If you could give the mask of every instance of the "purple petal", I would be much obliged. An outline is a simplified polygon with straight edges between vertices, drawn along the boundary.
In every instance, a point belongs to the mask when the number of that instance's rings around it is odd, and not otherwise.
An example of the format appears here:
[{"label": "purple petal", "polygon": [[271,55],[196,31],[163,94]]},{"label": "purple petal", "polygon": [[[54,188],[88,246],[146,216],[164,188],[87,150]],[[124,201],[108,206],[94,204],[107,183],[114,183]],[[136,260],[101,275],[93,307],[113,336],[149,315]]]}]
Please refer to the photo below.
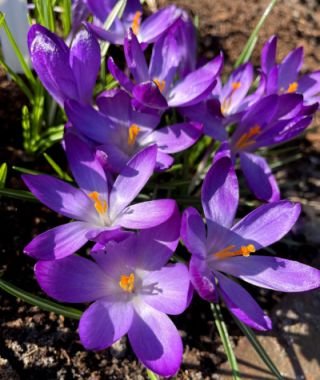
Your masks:
[{"label": "purple petal", "polygon": [[183,213],[181,225],[181,238],[183,242],[191,254],[201,257],[199,258],[205,258],[207,254],[206,243],[206,232],[204,223],[198,211],[192,207],[188,207]]},{"label": "purple petal", "polygon": [[183,348],[182,341],[177,329],[167,315],[156,310],[145,304],[135,305],[136,312],[134,314],[132,325],[128,333],[129,340],[134,352],[143,364],[154,372],[161,376],[173,376],[179,369],[182,359]]},{"label": "purple petal", "polygon": [[70,51],[70,65],[73,71],[78,90],[79,97],[83,102],[88,103],[92,102],[93,91],[100,68],[100,46],[96,39],[90,31],[86,29],[83,29],[78,32],[73,41]]},{"label": "purple petal", "polygon": [[167,101],[161,93],[156,83],[151,81],[147,82],[141,83],[133,87],[132,95],[135,99],[144,106],[161,110],[166,109],[168,106]]},{"label": "purple petal", "polygon": [[124,89],[130,93],[133,91],[134,85],[131,81],[118,67],[114,62],[113,58],[111,57],[109,57],[107,64],[108,64],[108,68],[113,77],[115,78]]},{"label": "purple petal", "polygon": [[24,249],[24,253],[34,258],[41,260],[54,260],[63,258],[72,254],[82,247],[94,235],[94,231],[100,232],[98,228],[95,230],[93,226],[83,222],[72,222],[70,223],[64,224],[49,230],[35,237]]},{"label": "purple petal", "polygon": [[254,244],[256,249],[268,246],[279,240],[288,233],[298,218],[301,210],[300,204],[295,203],[284,200],[276,202],[263,205],[254,210],[238,222],[231,230],[244,239],[246,239]]},{"label": "purple petal", "polygon": [[116,179],[113,186],[110,196],[110,214],[111,218],[115,218],[139,193],[146,183],[152,174],[155,166],[157,151],[157,147],[153,145],[137,153],[127,164]]},{"label": "purple petal", "polygon": [[280,200],[280,192],[275,178],[272,173],[270,168],[265,159],[254,154],[244,153],[240,153],[240,160],[241,168],[244,174],[247,184],[249,188],[254,194],[257,198],[267,202],[272,202]]},{"label": "purple petal", "polygon": [[288,54],[279,66],[279,88],[286,91],[291,84],[296,81],[303,62],[303,48],[299,47]]},{"label": "purple petal", "polygon": [[149,272],[143,279],[143,291],[142,300],[155,309],[166,314],[177,315],[182,313],[186,308],[188,304],[188,295],[190,279],[188,270],[185,264],[178,263],[169,265],[157,271]]},{"label": "purple petal", "polygon": [[219,289],[223,299],[226,304],[228,308],[239,320],[253,328],[259,330],[264,331],[272,329],[272,323],[270,319],[265,315],[263,311],[250,294],[239,285],[233,281],[226,277],[221,274],[217,273],[217,275],[219,282]]},{"label": "purple petal", "polygon": [[276,65],[276,55],[277,41],[277,37],[275,36],[271,36],[268,41],[264,44],[261,55],[261,67],[263,72],[268,75],[269,74],[271,69]]},{"label": "purple petal", "polygon": [[75,303],[90,302],[106,296],[110,293],[110,281],[97,264],[90,260],[77,256],[71,256],[60,260],[50,261],[40,261],[35,266],[35,276],[42,289],[51,297],[59,301]]},{"label": "purple petal", "polygon": [[168,103],[170,107],[180,106],[181,107],[193,105],[198,103],[206,98],[210,94],[216,83],[216,78],[219,74],[222,68],[223,62],[223,57],[220,55],[203,66],[187,75],[186,77],[173,87],[169,94]]},{"label": "purple petal", "polygon": [[314,71],[316,72],[309,73],[304,75],[299,79],[297,92],[303,94],[305,100],[308,100],[314,96],[318,95],[320,91],[320,71]]},{"label": "purple petal", "polygon": [[228,260],[220,260],[218,269],[239,278],[240,278],[249,283],[257,286],[278,291],[287,292],[300,292],[318,288],[320,285],[320,271],[307,265],[302,264],[298,262],[275,257],[263,256],[255,256],[253,255],[249,257],[235,257]]},{"label": "purple petal", "polygon": [[79,334],[82,343],[86,349],[95,350],[101,350],[109,347],[127,333],[131,326],[133,318],[133,309],[130,303],[124,302],[108,302],[101,300],[91,305],[84,313],[80,319],[79,328]]},{"label": "purple petal", "polygon": [[137,83],[144,82],[149,80],[148,67],[144,55],[143,51],[139,43],[135,34],[131,31],[129,31],[128,36],[124,42],[124,50],[126,62],[128,67],[134,78]]},{"label": "purple petal", "polygon": [[166,170],[171,167],[174,161],[173,157],[172,157],[169,155],[158,150],[157,155],[156,162],[155,171],[162,171]]},{"label": "purple petal", "polygon": [[91,13],[98,18],[101,22],[105,21],[107,17],[109,12],[112,10],[113,4],[116,1],[104,0],[97,1],[93,0],[86,0],[87,4],[88,7]]},{"label": "purple petal", "polygon": [[107,30],[97,25],[92,24],[90,23],[86,23],[86,27],[91,30],[98,39],[104,40],[116,45],[121,45],[123,44],[126,31],[123,24],[119,19],[115,19],[114,22],[111,27]]},{"label": "purple petal", "polygon": [[130,156],[119,147],[115,144],[111,143],[107,144],[98,147],[102,150],[102,151],[106,153],[107,157],[108,169],[115,173],[120,173],[122,169],[123,170],[130,159]]},{"label": "purple petal", "polygon": [[134,229],[144,229],[153,227],[158,225],[168,220],[173,213],[176,205],[175,201],[170,199],[158,199],[153,201],[143,202],[129,206],[122,211],[118,216],[116,220],[118,225],[120,225],[125,228]]}]

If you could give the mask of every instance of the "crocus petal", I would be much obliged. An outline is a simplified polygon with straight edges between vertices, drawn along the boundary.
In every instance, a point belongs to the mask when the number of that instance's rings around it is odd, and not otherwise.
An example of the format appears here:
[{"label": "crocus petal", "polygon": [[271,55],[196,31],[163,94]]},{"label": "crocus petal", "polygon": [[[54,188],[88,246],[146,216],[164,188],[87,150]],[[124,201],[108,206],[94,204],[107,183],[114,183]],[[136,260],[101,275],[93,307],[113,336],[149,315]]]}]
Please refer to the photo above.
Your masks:
[{"label": "crocus petal", "polygon": [[206,232],[204,223],[198,211],[192,207],[188,207],[183,213],[181,225],[181,238],[183,242],[189,251],[189,252],[202,258],[205,258],[207,253],[206,246]]},{"label": "crocus petal", "polygon": [[54,177],[46,175],[32,175],[26,174],[21,177],[29,189],[41,202],[54,211],[70,218],[84,221],[89,220],[94,216],[92,205],[90,199],[80,190],[75,188],[69,184]]},{"label": "crocus petal", "polygon": [[166,109],[168,106],[167,101],[161,93],[157,85],[152,81],[147,81],[149,82],[144,82],[137,85],[133,87],[132,93],[133,97],[140,103],[146,107],[154,108],[161,110]]},{"label": "crocus petal", "polygon": [[167,315],[156,310],[145,304],[135,305],[135,310],[132,325],[128,333],[129,340],[133,350],[139,359],[145,366],[161,376],[173,376],[179,369],[182,359],[183,348],[182,341],[177,329]]},{"label": "crocus petal", "polygon": [[285,200],[275,202],[263,205],[254,210],[238,222],[231,230],[244,240],[247,240],[253,243],[257,249],[270,245],[279,240],[290,231],[290,230],[295,223],[300,214],[301,208],[300,204],[295,203]]},{"label": "crocus petal", "polygon": [[320,93],[320,71],[317,71],[303,75],[299,80],[298,83],[298,90],[297,88],[298,93],[302,93],[304,97],[304,99],[308,100],[310,98]]},{"label": "crocus petal", "polygon": [[193,285],[200,297],[207,301],[212,302],[216,302],[218,299],[218,294],[216,288],[214,275],[211,270],[208,266],[205,260],[200,259],[196,256],[192,256],[189,264],[190,278]]},{"label": "crocus petal", "polygon": [[120,173],[126,165],[130,159],[130,156],[116,145],[117,144],[110,143],[99,146],[99,149],[106,153],[107,157],[108,170],[109,169],[115,173]]},{"label": "crocus petal", "polygon": [[143,202],[133,205],[131,205],[124,209],[118,216],[116,220],[117,224],[125,228],[134,229],[144,229],[153,227],[158,225],[166,221],[171,216],[174,211],[175,207],[175,201],[170,199],[162,199],[145,202]]},{"label": "crocus petal", "polygon": [[271,69],[276,65],[276,60],[275,62],[276,56],[277,40],[277,36],[271,36],[268,41],[264,44],[261,55],[261,67],[263,72],[268,75]]},{"label": "crocus petal", "polygon": [[45,88],[62,107],[65,98],[78,99],[78,93],[73,72],[69,64],[69,50],[62,39],[40,25],[35,24],[31,27],[28,34],[28,41],[29,51],[33,66]]},{"label": "crocus petal", "polygon": [[100,67],[100,47],[98,42],[91,31],[83,29],[78,32],[73,41],[70,51],[70,65],[73,71],[78,89],[79,99],[86,103],[92,103],[93,90]]},{"label": "crocus petal", "polygon": [[275,178],[272,173],[270,168],[265,159],[254,154],[246,153],[240,153],[240,160],[241,168],[244,174],[247,184],[249,188],[254,194],[257,198],[263,200],[267,202],[272,202],[280,200],[280,192]]},{"label": "crocus petal", "polygon": [[[212,221],[225,227],[231,227],[234,220],[235,214],[238,206],[239,196],[238,182],[233,165],[229,157],[222,157],[213,164],[206,176],[203,183],[201,196],[203,209],[207,220]],[[214,234],[214,231],[210,231],[210,224],[208,234],[210,235]]]},{"label": "crocus petal", "polygon": [[84,190],[86,193],[97,192],[101,195],[101,199],[108,201],[108,187],[105,173],[101,165],[97,159],[95,153],[83,140],[73,133],[70,132],[65,134],[64,139],[66,146],[66,152],[72,173],[80,188]]},{"label": "crocus petal", "polygon": [[90,23],[86,23],[86,27],[92,31],[96,36],[98,38],[109,42],[116,45],[122,45],[124,41],[125,33],[126,32],[123,24],[120,20],[116,18],[110,28],[107,30],[97,25],[92,24]]},{"label": "crocus petal", "polygon": [[112,1],[104,0],[100,1],[90,0],[86,0],[88,8],[89,8],[90,12],[102,22],[104,22],[108,15],[108,14],[112,9]]},{"label": "crocus petal", "polygon": [[113,77],[115,78],[124,89],[130,93],[133,91],[134,84],[131,81],[118,67],[114,62],[113,58],[111,57],[109,57],[107,64],[108,64],[108,68]]},{"label": "crocus petal", "polygon": [[126,62],[128,67],[134,78],[137,83],[144,82],[149,80],[148,67],[144,55],[143,51],[139,43],[135,34],[130,30],[127,37],[124,42],[124,50]]},{"label": "crocus petal", "polygon": [[127,333],[131,326],[133,317],[133,309],[130,303],[124,302],[110,302],[99,300],[93,304],[85,311],[80,320],[79,327],[79,334],[82,343],[86,349],[95,350],[101,350],[109,347]]},{"label": "crocus petal", "polygon": [[146,142],[156,143],[159,150],[165,153],[176,153],[188,148],[192,145],[198,140],[202,133],[202,124],[196,123],[188,122],[190,123],[181,123],[169,126],[164,127],[156,130],[149,135],[142,143],[148,143]]},{"label": "crocus petal", "polygon": [[24,253],[37,259],[42,260],[54,260],[63,258],[72,254],[82,247],[90,238],[102,231],[102,230],[96,229],[87,223],[81,222],[73,222],[64,224],[49,230],[35,237],[24,249]]},{"label": "crocus petal", "polygon": [[182,313],[186,309],[188,302],[188,294],[190,278],[188,270],[185,264],[178,263],[169,265],[157,271],[152,271],[143,278],[143,286],[142,295],[143,301],[155,309],[166,314],[177,315]]},{"label": "crocus petal", "polygon": [[247,291],[245,290],[238,284],[226,277],[221,274],[215,273],[219,281],[219,289],[222,297],[225,303],[228,308],[239,320],[253,328],[259,330],[264,331],[272,329],[272,323],[270,319],[265,315],[263,311],[260,307]]},{"label": "crocus petal", "polygon": [[168,96],[168,103],[170,107],[181,106],[181,107],[193,105],[203,100],[210,94],[216,83],[216,78],[222,69],[223,61],[222,55],[220,55],[203,66],[187,75],[187,76],[173,87]]},{"label": "crocus petal", "polygon": [[110,293],[110,281],[97,264],[90,260],[77,256],[71,256],[60,260],[50,261],[40,261],[35,266],[35,276],[42,289],[51,297],[59,301],[75,303],[90,302],[106,296]]},{"label": "crocus petal", "polygon": [[275,257],[263,256],[256,256],[252,255],[249,257],[235,257],[228,260],[221,260],[218,264],[218,269],[239,278],[240,278],[249,283],[257,286],[278,291],[287,292],[301,292],[317,288],[320,286],[320,271],[307,265],[302,264],[298,262]]},{"label": "crocus petal", "polygon": [[303,62],[303,48],[299,47],[288,54],[279,66],[279,89],[287,90],[291,83],[296,81]]},{"label": "crocus petal", "polygon": [[157,155],[156,162],[155,171],[162,171],[166,170],[171,167],[174,161],[173,157],[169,155],[158,150]]},{"label": "crocus petal", "polygon": [[116,179],[110,194],[110,217],[113,219],[137,196],[148,180],[153,172],[155,166],[157,151],[157,147],[153,145],[137,153],[127,164]]}]

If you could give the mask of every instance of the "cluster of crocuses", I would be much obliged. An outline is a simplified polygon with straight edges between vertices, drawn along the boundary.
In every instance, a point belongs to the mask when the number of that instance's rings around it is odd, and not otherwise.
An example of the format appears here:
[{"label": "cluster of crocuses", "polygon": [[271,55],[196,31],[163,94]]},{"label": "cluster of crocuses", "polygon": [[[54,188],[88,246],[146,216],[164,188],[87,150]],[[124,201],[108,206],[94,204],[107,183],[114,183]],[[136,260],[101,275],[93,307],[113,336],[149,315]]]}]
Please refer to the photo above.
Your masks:
[{"label": "cluster of crocuses", "polygon": [[[47,175],[23,175],[24,182],[39,200],[53,210],[72,220],[37,236],[25,247],[25,253],[36,259],[35,274],[42,290],[60,302],[92,303],[83,314],[79,326],[80,339],[87,349],[98,350],[108,347],[127,333],[133,350],[144,365],[159,375],[170,376],[177,372],[182,361],[183,347],[179,333],[167,314],[176,315],[182,313],[191,302],[194,289],[204,299],[211,302],[223,301],[233,314],[243,322],[258,330],[271,329],[271,321],[245,289],[233,277],[264,288],[287,292],[306,291],[320,286],[320,271],[305,265],[277,257],[259,255],[258,251],[281,239],[292,227],[300,214],[300,205],[280,198],[278,186],[265,159],[255,153],[259,148],[281,143],[298,135],[309,125],[318,107],[320,84],[320,71],[298,77],[303,57],[301,48],[292,51],[280,64],[275,62],[277,37],[272,37],[263,47],[260,70],[256,79],[251,62],[240,65],[223,85],[220,78],[223,64],[223,54],[202,65],[196,63],[196,30],[186,12],[172,5],[144,18],[139,0],[128,1],[121,19],[116,19],[107,31],[103,26],[116,1],[81,0],[73,3],[73,26],[70,47],[59,37],[40,25],[32,25],[28,36],[29,50],[34,68],[47,91],[64,109],[68,118],[63,145],[73,177],[78,187]],[[194,207],[180,210],[174,199],[160,199],[141,202],[134,201],[154,172],[165,171],[174,163],[173,154],[191,147],[204,133],[222,143],[202,184],[201,200],[205,220]],[[119,84],[116,88],[93,95],[101,61],[99,39],[123,46],[126,66],[123,72],[111,57],[107,61],[108,69]],[[235,165],[238,156],[248,186],[256,197],[266,203],[235,223],[239,194]],[[172,258],[180,239],[191,255],[189,265],[173,262]],[[89,241],[95,242],[87,258],[75,253]],[[163,126],[163,116],[174,113],[180,122]],[[149,64],[145,57],[145,50],[152,52]],[[86,22],[89,14],[93,15],[93,23]]]}]

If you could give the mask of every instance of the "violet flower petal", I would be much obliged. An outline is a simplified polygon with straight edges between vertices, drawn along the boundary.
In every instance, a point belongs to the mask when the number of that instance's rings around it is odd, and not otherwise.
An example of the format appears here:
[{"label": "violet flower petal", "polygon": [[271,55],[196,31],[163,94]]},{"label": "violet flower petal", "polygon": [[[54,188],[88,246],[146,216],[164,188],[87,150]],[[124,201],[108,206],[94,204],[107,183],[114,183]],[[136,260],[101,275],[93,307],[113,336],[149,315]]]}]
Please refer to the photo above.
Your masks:
[{"label": "violet flower petal", "polygon": [[134,78],[137,83],[144,82],[149,80],[149,76],[147,63],[144,56],[144,53],[141,47],[135,34],[130,30],[127,37],[124,41],[124,50],[126,62],[128,67]]},{"label": "violet flower petal", "polygon": [[167,108],[168,106],[167,102],[165,98],[161,93],[157,85],[151,81],[147,81],[149,82],[144,82],[137,85],[133,87],[132,94],[133,96],[138,102],[147,107],[163,110]]},{"label": "violet flower petal", "polygon": [[271,36],[268,41],[264,44],[261,55],[261,67],[263,72],[268,75],[273,67],[276,65],[276,56],[277,40],[277,36]]},{"label": "violet flower petal", "polygon": [[115,63],[112,57],[109,57],[108,61],[107,62],[108,68],[113,77],[115,78],[124,89],[130,93],[133,91],[134,85],[131,81],[118,67]]},{"label": "violet flower petal", "polygon": [[290,85],[297,80],[298,74],[302,66],[303,62],[303,48],[299,46],[299,48],[292,50],[285,58],[279,66],[279,89],[287,90]]}]

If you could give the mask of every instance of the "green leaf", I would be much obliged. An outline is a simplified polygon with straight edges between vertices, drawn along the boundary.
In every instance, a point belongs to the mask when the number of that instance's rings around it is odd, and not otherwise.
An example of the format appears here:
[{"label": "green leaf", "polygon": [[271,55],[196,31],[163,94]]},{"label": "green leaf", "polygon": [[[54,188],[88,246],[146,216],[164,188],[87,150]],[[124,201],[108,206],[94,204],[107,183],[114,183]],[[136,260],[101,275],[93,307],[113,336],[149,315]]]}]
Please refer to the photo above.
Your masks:
[{"label": "green leaf", "polygon": [[155,373],[148,369],[146,369],[147,375],[150,380],[158,380],[158,377]]},{"label": "green leaf", "polygon": [[250,59],[251,56],[258,39],[258,35],[264,23],[271,12],[276,3],[277,0],[271,0],[264,12],[255,28],[249,38],[241,54],[235,64],[235,68],[246,62]]},{"label": "green leaf", "polygon": [[61,17],[63,28],[64,36],[67,37],[70,31],[71,27],[72,18],[71,9],[71,0],[62,0],[63,6],[63,11]]},{"label": "green leaf", "polygon": [[5,163],[3,163],[0,168],[0,189],[3,189],[4,188],[7,176],[7,164]]},{"label": "green leaf", "polygon": [[283,376],[281,374],[277,368],[274,364],[269,356],[264,349],[262,345],[261,345],[253,331],[247,326],[240,321],[232,314],[231,314],[234,319],[236,323],[243,333],[248,339],[251,344],[257,353],[273,374],[278,380],[284,380]]},{"label": "green leaf", "polygon": [[62,169],[47,153],[43,153],[44,156],[47,161],[52,168],[58,175],[61,179],[69,181],[72,181],[72,178],[65,172]]},{"label": "green leaf", "polygon": [[224,322],[220,307],[220,305],[218,304],[211,303],[211,307],[213,314],[216,326],[220,336],[223,345],[230,365],[231,367],[233,378],[235,380],[240,380],[240,378],[237,361],[230,341],[229,336],[225,322]]},{"label": "green leaf", "polygon": [[18,190],[14,189],[2,188],[4,189],[0,189],[0,196],[2,196],[10,198],[18,199],[27,201],[38,202],[37,198],[35,198],[31,192],[23,190]]},{"label": "green leaf", "polygon": [[38,171],[22,167],[18,166],[12,166],[12,169],[19,172],[26,174],[38,175],[39,174],[45,174]]},{"label": "green leaf", "polygon": [[38,307],[43,310],[50,311],[63,316],[78,320],[81,318],[82,312],[80,310],[62,305],[58,303],[54,302],[38,296],[33,295],[33,294],[21,289],[2,279],[0,279],[0,288],[4,291],[30,304]]}]

